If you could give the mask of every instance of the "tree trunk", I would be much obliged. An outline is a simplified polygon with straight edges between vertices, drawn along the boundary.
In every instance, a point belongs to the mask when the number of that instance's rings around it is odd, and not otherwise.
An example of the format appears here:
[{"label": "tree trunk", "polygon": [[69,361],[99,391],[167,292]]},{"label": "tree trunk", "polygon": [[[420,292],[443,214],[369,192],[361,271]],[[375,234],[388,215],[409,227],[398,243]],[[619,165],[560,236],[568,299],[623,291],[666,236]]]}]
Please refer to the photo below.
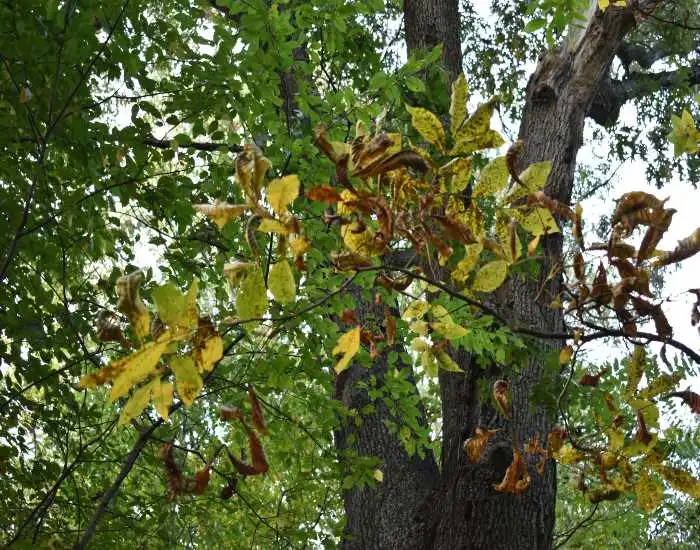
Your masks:
[{"label": "tree trunk", "polygon": [[[400,443],[381,425],[388,413],[379,405],[374,413],[364,416],[360,428],[344,426],[359,438],[353,443],[339,437],[341,452],[349,448],[384,460],[385,482],[375,489],[353,489],[346,494],[347,536],[343,548],[384,549],[551,549],[555,512],[555,466],[550,460],[541,476],[530,463],[531,485],[522,495],[505,494],[494,491],[512,458],[511,437],[521,446],[537,433],[545,440],[553,421],[542,407],[532,408],[531,390],[541,377],[544,365],[533,359],[511,382],[511,418],[505,421],[488,403],[480,403],[476,389],[480,378],[486,378],[489,384],[504,375],[497,369],[470,368],[471,358],[462,352],[454,356],[466,373],[439,373],[443,421],[442,461],[439,475],[429,460],[408,459]],[[634,5],[648,10],[653,2],[628,2],[628,8],[610,7],[604,14],[592,8],[587,29],[557,49],[542,56],[526,90],[526,104],[519,134],[525,145],[518,161],[520,171],[536,161],[552,160],[552,170],[545,192],[567,204],[572,194],[577,153],[582,143],[584,122],[602,77],[606,75],[619,44],[635,24]],[[498,303],[505,317],[543,332],[563,332],[562,313],[547,306],[560,291],[560,277],[545,280],[562,256],[562,235],[545,238],[543,255],[547,258],[539,282],[511,277]],[[457,3],[450,0],[406,0],[404,4],[407,44],[409,49],[445,43],[444,59],[452,78],[461,70]],[[471,465],[462,451],[462,443],[475,427],[502,428],[505,435],[488,448],[480,464]],[[343,403],[354,409],[369,403],[366,393],[353,388],[357,380],[368,378],[369,374],[387,372],[384,358],[368,369],[355,365],[349,370],[343,389]],[[543,350],[559,348],[562,342],[540,342]]]}]

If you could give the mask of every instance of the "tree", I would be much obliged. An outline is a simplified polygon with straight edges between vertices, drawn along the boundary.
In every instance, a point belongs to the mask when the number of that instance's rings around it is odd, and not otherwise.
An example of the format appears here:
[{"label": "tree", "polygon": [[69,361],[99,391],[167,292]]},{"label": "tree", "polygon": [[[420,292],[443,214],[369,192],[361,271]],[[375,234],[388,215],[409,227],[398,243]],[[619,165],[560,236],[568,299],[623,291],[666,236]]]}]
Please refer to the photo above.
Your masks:
[{"label": "tree", "polygon": [[[3,164],[0,181],[8,233],[2,267],[4,414],[12,420],[1,431],[7,485],[1,495],[9,544],[31,546],[44,539],[59,545],[226,544],[233,535],[241,546],[290,547],[310,542],[329,545],[341,529],[345,548],[551,548],[555,497],[554,456],[583,473],[591,501],[631,491],[650,509],[660,496],[659,476],[695,495],[698,481],[668,463],[672,450],[655,425],[656,396],[668,395],[688,368],[677,358],[665,377],[640,346],[607,377],[570,383],[582,365],[572,349],[608,337],[656,340],[678,350],[697,362],[693,348],[673,339],[660,307],[623,283],[627,266],[612,232],[606,250],[622,286],[612,287],[600,270],[593,281],[573,256],[576,284],[563,284],[564,240],[556,229],[581,222],[581,213],[570,206],[586,116],[612,126],[625,102],[642,99],[642,116],[658,116],[657,91],[672,106],[697,82],[693,23],[680,6],[629,0],[625,6],[592,3],[578,27],[541,56],[525,90],[519,91],[516,70],[498,82],[475,68],[472,86],[487,95],[498,90],[521,120],[518,145],[491,162],[482,151],[503,141],[488,125],[499,99],[488,101],[467,117],[457,2],[430,0],[394,4],[200,2],[195,8],[165,1],[157,13],[129,2],[35,3],[21,11],[3,3],[3,35],[11,38],[2,58]],[[583,6],[493,3],[503,29],[493,41],[468,40],[467,54],[494,67],[506,50],[523,63],[543,38],[520,32],[525,22],[555,43]],[[611,227],[647,226],[648,243],[635,246],[634,278],[649,273],[648,260],[671,219],[660,200],[646,195],[628,195]],[[608,422],[622,416],[612,431],[581,417],[590,445],[553,424],[596,401],[608,406]],[[407,199],[358,192],[347,173],[361,179],[405,177]],[[402,11],[410,60],[401,69],[391,66],[392,37],[384,22]],[[697,133],[689,111],[673,121],[677,150],[691,152]],[[101,392],[75,389],[80,373],[83,388],[113,381],[112,398],[120,401],[119,427]],[[606,317],[582,311],[584,285],[602,306],[619,296]],[[655,264],[673,263],[698,251],[697,234]],[[504,203],[490,198],[511,178],[528,191]],[[617,484],[591,472],[611,452]],[[637,368],[647,372],[646,402],[629,382]],[[666,72],[636,73],[627,70],[635,60],[644,70],[666,58]],[[622,458],[626,434],[643,442],[629,459]],[[338,522],[339,494],[328,487],[341,479],[345,522]],[[534,259],[515,265],[527,236]],[[460,201],[441,203],[438,180]],[[654,330],[638,330],[636,317],[654,318]],[[145,261],[146,242],[164,261]],[[318,366],[337,355],[336,374]],[[561,301],[580,319],[566,324]],[[421,194],[436,191],[437,203],[422,203]],[[676,394],[694,407],[696,393]],[[560,437],[562,445],[544,443],[548,433]],[[348,167],[353,125],[358,138]],[[485,213],[485,222],[468,221],[475,211]],[[617,58],[627,73],[616,80]],[[161,418],[145,406],[153,400]],[[217,529],[204,528],[213,515]]]}]

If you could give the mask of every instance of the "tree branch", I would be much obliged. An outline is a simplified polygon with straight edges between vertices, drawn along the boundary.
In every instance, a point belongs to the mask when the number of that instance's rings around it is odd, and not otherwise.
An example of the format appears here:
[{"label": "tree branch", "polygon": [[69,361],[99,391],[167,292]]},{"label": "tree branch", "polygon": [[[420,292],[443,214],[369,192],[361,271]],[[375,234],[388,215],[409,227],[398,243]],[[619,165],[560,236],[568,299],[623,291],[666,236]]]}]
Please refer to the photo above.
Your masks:
[{"label": "tree branch", "polygon": [[692,86],[700,84],[700,60],[692,64],[672,71],[662,71],[654,73],[633,73],[623,80],[612,79],[607,74],[602,80],[587,115],[602,126],[609,126],[615,123],[618,119],[621,107],[628,101],[648,96],[660,90],[674,89],[684,86]]},{"label": "tree branch", "polygon": [[[243,147],[239,145],[208,142],[201,142],[192,141],[183,143],[177,142],[178,148],[188,148],[196,150],[207,151],[211,152],[227,150],[232,153],[239,153],[243,151]],[[173,148],[174,140],[160,139],[151,136],[143,140],[143,144],[153,147],[163,149],[168,149]]]}]

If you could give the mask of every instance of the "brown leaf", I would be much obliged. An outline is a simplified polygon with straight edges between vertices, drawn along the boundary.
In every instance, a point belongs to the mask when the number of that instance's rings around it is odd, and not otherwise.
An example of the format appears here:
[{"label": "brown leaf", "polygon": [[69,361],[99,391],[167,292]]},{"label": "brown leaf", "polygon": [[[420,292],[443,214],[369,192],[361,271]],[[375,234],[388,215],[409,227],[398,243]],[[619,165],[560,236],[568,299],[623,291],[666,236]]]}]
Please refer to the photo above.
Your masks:
[{"label": "brown leaf", "polygon": [[387,344],[390,346],[394,345],[396,341],[396,329],[397,325],[396,318],[392,314],[390,310],[387,306],[384,306],[384,324],[386,331]]},{"label": "brown leaf", "polygon": [[470,228],[449,217],[441,215],[433,215],[432,217],[439,223],[443,231],[448,237],[458,241],[466,245],[477,242]]},{"label": "brown leaf", "polygon": [[337,156],[332,144],[328,141],[326,133],[326,129],[323,125],[319,125],[314,128],[314,142],[318,149],[324,153],[333,163],[337,163]]},{"label": "brown leaf", "polygon": [[524,492],[530,484],[530,477],[527,468],[527,464],[520,453],[516,451],[513,456],[513,460],[507,469],[502,482],[494,487],[496,491],[517,494]]},{"label": "brown leaf", "polygon": [[677,211],[674,209],[663,210],[663,214],[657,217],[647,231],[644,237],[637,253],[637,266],[644,260],[650,257],[655,250],[658,244],[669,227],[673,216]]},{"label": "brown leaf", "polygon": [[637,276],[637,270],[632,264],[632,263],[623,258],[615,258],[610,260],[610,264],[617,268],[620,278],[631,278]]},{"label": "brown leaf", "polygon": [[261,405],[257,397],[254,387],[252,385],[247,392],[251,403],[252,413],[252,421],[257,430],[262,434],[268,434],[268,428],[265,422]]},{"label": "brown leaf", "polygon": [[642,414],[641,410],[637,410],[636,416],[637,424],[637,431],[635,435],[636,440],[641,441],[644,445],[648,445],[652,441],[652,437],[647,430],[643,414]]},{"label": "brown leaf", "polygon": [[484,429],[477,427],[475,430],[475,435],[464,442],[463,447],[464,452],[468,457],[470,462],[475,464],[479,462],[485,448],[492,436],[501,431],[501,429],[492,430]]},{"label": "brown leaf", "polygon": [[700,251],[700,228],[698,228],[688,237],[679,241],[677,246],[672,252],[664,252],[655,260],[654,265],[656,267],[667,265],[679,262],[688,258],[694,255]]},{"label": "brown leaf", "polygon": [[101,310],[97,317],[96,326],[96,339],[100,342],[118,342],[126,349],[130,349],[132,345],[123,333],[120,326],[114,322],[112,314],[105,310]]},{"label": "brown leaf", "polygon": [[166,475],[168,487],[168,498],[172,499],[182,490],[183,484],[183,478],[179,467],[174,459],[173,452],[173,443],[165,443],[161,445],[160,452],[161,458],[163,459]]},{"label": "brown leaf", "polygon": [[236,419],[240,421],[244,421],[243,413],[238,407],[229,405],[223,405],[220,410],[220,420],[224,421],[228,421]]},{"label": "brown leaf", "polygon": [[269,468],[262,445],[256,434],[250,429],[248,433],[250,451],[251,455],[253,469],[259,474],[267,472]]},{"label": "brown leaf", "polygon": [[309,189],[305,192],[305,196],[311,200],[321,202],[332,204],[336,203],[342,200],[342,198],[336,190],[329,186],[318,185]]},{"label": "brown leaf", "polygon": [[195,477],[195,484],[193,490],[194,494],[200,495],[204,493],[204,492],[208,486],[210,478],[210,469],[208,466],[196,472]]},{"label": "brown leaf", "polygon": [[506,418],[510,418],[509,411],[508,393],[509,385],[508,381],[504,380],[497,380],[493,386],[493,396],[498,406],[502,415]]},{"label": "brown leaf", "polygon": [[248,476],[257,475],[258,473],[254,467],[235,457],[231,451],[226,447],[227,454],[232,464],[238,473],[244,476]]},{"label": "brown leaf", "polygon": [[581,378],[578,383],[582,386],[590,386],[595,387],[599,384],[601,377],[608,373],[608,369],[602,369],[598,374],[585,373]]},{"label": "brown leaf", "polygon": [[237,480],[235,477],[230,479],[228,483],[222,490],[220,496],[221,500],[228,500],[235,494],[237,487]]},{"label": "brown leaf", "polygon": [[611,221],[612,226],[621,221],[624,216],[628,216],[637,211],[645,209],[659,210],[664,208],[665,200],[660,200],[653,195],[645,192],[637,191],[624,194],[619,200]]},{"label": "brown leaf", "polygon": [[616,311],[624,308],[630,299],[630,295],[624,283],[618,283],[613,287],[612,292],[612,299],[613,307]]},{"label": "brown leaf", "polygon": [[596,275],[593,282],[593,286],[591,294],[591,297],[595,299],[598,305],[606,305],[612,300],[612,291],[607,282],[607,276],[604,265],[600,262]]},{"label": "brown leaf", "polygon": [[669,397],[678,397],[682,399],[684,403],[690,407],[691,411],[696,414],[700,414],[700,395],[689,390],[680,392],[676,392],[669,394]]},{"label": "brown leaf", "polygon": [[344,310],[341,315],[341,320],[344,324],[351,325],[358,325],[359,321],[356,314],[354,310]]},{"label": "brown leaf", "polygon": [[577,253],[574,258],[573,266],[575,275],[577,279],[580,283],[585,283],[585,278],[584,259],[582,253]]}]

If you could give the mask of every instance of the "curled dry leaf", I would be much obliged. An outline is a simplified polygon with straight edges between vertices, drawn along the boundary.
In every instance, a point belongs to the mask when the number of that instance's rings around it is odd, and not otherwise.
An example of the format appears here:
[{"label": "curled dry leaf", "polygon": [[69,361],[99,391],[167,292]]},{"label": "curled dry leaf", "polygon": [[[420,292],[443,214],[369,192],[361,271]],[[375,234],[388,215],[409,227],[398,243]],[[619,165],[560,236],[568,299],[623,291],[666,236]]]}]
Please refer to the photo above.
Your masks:
[{"label": "curled dry leaf", "polygon": [[510,418],[509,411],[508,391],[509,387],[508,381],[504,380],[497,380],[493,386],[493,396],[502,415],[506,418]]},{"label": "curled dry leaf", "polygon": [[112,314],[109,311],[103,310],[97,315],[96,328],[96,339],[100,342],[119,342],[126,350],[132,347],[130,343],[123,333],[120,326],[114,322]]},{"label": "curled dry leaf", "polygon": [[210,467],[206,465],[206,467],[196,472],[195,477],[195,482],[193,490],[193,494],[202,495],[208,486],[210,478]]},{"label": "curled dry leaf", "polygon": [[700,395],[692,391],[691,392],[689,388],[685,391],[669,393],[669,397],[677,397],[683,400],[684,403],[690,407],[691,412],[696,414],[700,414]]},{"label": "curled dry leaf", "polygon": [[471,463],[478,463],[480,460],[484,450],[492,436],[501,431],[501,429],[491,430],[476,427],[474,436],[469,438],[464,441],[463,448],[464,451]]},{"label": "curled dry leaf", "polygon": [[582,376],[578,383],[582,386],[590,386],[595,387],[599,384],[601,377],[608,373],[607,367],[596,374],[586,373]]},{"label": "curled dry leaf", "polygon": [[234,477],[229,480],[227,484],[222,490],[219,497],[223,500],[228,500],[235,494],[237,487],[237,478]]},{"label": "curled dry leaf", "polygon": [[648,432],[643,414],[641,410],[637,410],[636,417],[637,426],[637,430],[635,436],[635,440],[639,441],[645,445],[650,445],[648,444],[652,441],[652,437],[649,432]]},{"label": "curled dry leaf", "polygon": [[183,487],[183,477],[180,469],[174,459],[173,452],[173,443],[166,443],[161,446],[160,453],[163,462],[167,480],[168,488],[168,498],[172,500]]},{"label": "curled dry leaf", "polygon": [[263,434],[268,434],[268,428],[265,422],[261,405],[257,397],[254,387],[252,385],[247,392],[251,403],[252,413],[252,420],[254,425],[259,432]]},{"label": "curled dry leaf", "polygon": [[319,202],[334,204],[342,200],[341,195],[333,188],[329,186],[319,185],[306,190],[305,195],[308,199]]},{"label": "curled dry leaf", "polygon": [[224,421],[237,420],[242,421],[244,420],[243,413],[238,407],[230,405],[225,405],[221,407],[220,414],[220,420]]},{"label": "curled dry leaf", "polygon": [[506,470],[504,477],[500,484],[494,487],[496,491],[517,494],[524,492],[529,486],[531,479],[527,468],[527,464],[520,453],[516,451],[513,456],[513,460]]},{"label": "curled dry leaf", "polygon": [[682,261],[694,255],[700,251],[700,228],[697,228],[690,236],[679,241],[677,246],[672,252],[661,252],[654,262],[654,266],[658,267],[675,263]]}]

